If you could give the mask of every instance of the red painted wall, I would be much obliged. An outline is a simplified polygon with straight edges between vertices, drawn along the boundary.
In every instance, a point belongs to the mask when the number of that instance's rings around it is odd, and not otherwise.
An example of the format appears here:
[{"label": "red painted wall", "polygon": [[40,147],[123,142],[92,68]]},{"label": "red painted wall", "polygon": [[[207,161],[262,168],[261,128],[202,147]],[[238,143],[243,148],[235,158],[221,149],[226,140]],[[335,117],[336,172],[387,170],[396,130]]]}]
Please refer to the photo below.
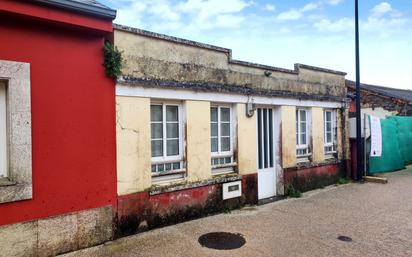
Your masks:
[{"label": "red painted wall", "polygon": [[116,206],[116,161],[115,128],[115,86],[113,81],[105,76],[104,72],[102,50],[104,39],[103,34],[89,33],[83,29],[77,31],[70,28],[34,21],[20,20],[0,15],[0,59],[31,63],[31,97],[32,111],[33,199],[19,202],[0,204],[0,225],[13,223],[61,214],[69,212],[108,205]]},{"label": "red painted wall", "polygon": [[284,180],[288,180],[295,176],[300,176],[319,175],[324,175],[322,174],[330,175],[334,175],[338,173],[339,171],[339,166],[336,164],[327,164],[329,165],[317,166],[319,167],[304,168],[297,170],[289,171],[285,171],[284,176]]},{"label": "red painted wall", "polygon": [[341,164],[325,164],[320,166],[303,168],[305,167],[297,168],[292,168],[284,169],[284,179],[286,188],[291,184],[297,189],[301,191],[306,191],[329,185],[337,182],[338,178],[342,175],[340,170],[342,169]]},{"label": "red painted wall", "polygon": [[[175,224],[181,222],[219,212],[232,208],[237,208],[246,204],[257,204],[258,200],[258,182],[257,173],[254,174],[242,175],[242,196],[238,198],[223,200],[222,191],[222,183],[211,184],[188,189],[184,189],[152,195],[148,191],[129,194],[118,197],[117,222],[115,228],[115,237],[120,237],[144,231],[148,228],[151,229],[167,225]],[[142,223],[146,223],[146,228],[139,227]]]}]

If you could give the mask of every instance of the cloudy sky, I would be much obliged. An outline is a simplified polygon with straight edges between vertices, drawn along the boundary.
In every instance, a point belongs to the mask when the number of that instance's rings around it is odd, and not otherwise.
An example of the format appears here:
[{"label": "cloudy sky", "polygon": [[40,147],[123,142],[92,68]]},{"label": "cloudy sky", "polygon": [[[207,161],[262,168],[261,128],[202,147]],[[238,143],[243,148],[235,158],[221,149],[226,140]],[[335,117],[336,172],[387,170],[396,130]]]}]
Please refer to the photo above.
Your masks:
[{"label": "cloudy sky", "polygon": [[[116,23],[229,48],[233,49],[233,58],[285,68],[293,69],[293,63],[301,63],[348,72],[347,78],[354,79],[355,75],[354,56],[354,27],[353,0],[205,0],[99,0],[104,4],[118,10]],[[412,89],[412,18],[412,0],[360,0],[361,64],[361,82],[400,88]]]}]

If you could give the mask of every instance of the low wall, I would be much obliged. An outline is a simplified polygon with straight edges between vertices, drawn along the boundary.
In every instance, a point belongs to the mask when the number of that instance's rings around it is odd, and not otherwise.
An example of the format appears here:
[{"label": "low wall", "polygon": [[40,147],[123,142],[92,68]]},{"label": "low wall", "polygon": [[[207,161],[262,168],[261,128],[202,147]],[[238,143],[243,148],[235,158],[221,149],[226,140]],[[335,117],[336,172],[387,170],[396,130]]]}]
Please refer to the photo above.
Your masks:
[{"label": "low wall", "polygon": [[315,166],[311,166],[307,167],[303,166],[284,169],[285,189],[290,185],[293,185],[294,188],[302,192],[324,187],[333,184],[337,183],[338,179],[343,175],[342,171],[344,168],[344,162],[340,163],[330,163],[318,164]]},{"label": "low wall", "polygon": [[196,187],[183,189],[178,186],[174,186],[175,188],[168,188],[163,191],[148,191],[119,196],[118,201],[117,226],[115,230],[115,236],[120,237],[137,233],[163,226],[174,224],[220,212],[238,208],[246,204],[257,204],[257,173],[253,174],[233,177],[226,182],[242,180],[242,197],[225,200],[222,199],[222,185],[224,181],[209,182],[202,186],[202,183],[195,183]]}]

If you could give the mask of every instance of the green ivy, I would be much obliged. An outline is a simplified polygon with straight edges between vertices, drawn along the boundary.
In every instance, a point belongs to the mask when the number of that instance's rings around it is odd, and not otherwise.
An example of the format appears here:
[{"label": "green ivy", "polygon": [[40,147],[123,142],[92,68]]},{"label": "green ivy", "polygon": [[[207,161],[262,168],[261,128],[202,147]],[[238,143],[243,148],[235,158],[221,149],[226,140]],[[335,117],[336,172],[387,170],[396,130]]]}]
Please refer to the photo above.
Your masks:
[{"label": "green ivy", "polygon": [[121,75],[122,63],[123,59],[122,56],[122,52],[118,50],[119,49],[115,46],[114,46],[108,42],[105,42],[104,47],[104,63],[105,69],[107,76],[111,77],[112,78],[116,78]]}]

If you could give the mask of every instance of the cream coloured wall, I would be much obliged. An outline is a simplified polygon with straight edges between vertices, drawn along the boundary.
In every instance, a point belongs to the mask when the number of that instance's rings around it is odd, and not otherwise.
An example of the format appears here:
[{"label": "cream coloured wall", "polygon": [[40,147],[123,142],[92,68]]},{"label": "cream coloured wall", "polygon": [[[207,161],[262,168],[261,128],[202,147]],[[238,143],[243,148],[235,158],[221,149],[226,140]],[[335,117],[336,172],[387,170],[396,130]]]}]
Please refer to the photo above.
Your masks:
[{"label": "cream coloured wall", "polygon": [[123,195],[146,190],[151,186],[151,160],[150,137],[150,99],[138,97],[122,97],[116,96],[116,116],[117,120],[116,125],[117,153],[117,187],[118,195]]},{"label": "cream coloured wall", "polygon": [[[117,125],[117,162],[118,194],[123,195],[146,190],[152,186],[151,178],[150,129],[150,98],[116,96]],[[194,182],[212,178],[210,159],[211,159],[210,138],[210,102],[186,100],[184,104],[185,128],[185,159],[187,166],[187,182]],[[235,137],[237,148],[237,158],[239,175],[257,173],[257,162],[256,115],[250,118],[246,116],[244,103],[238,103],[234,105],[237,123],[235,124],[237,133]],[[296,167],[296,106],[279,106],[280,132],[281,163],[282,169]],[[313,162],[318,163],[325,160],[324,151],[323,107],[311,107],[311,125]],[[337,116],[338,134],[338,148],[339,158],[342,159],[342,146],[341,115],[339,111]]]},{"label": "cream coloured wall", "polygon": [[210,127],[210,102],[204,101],[185,101],[186,119],[186,142],[187,164],[187,181],[198,181],[208,179],[212,177],[211,170],[211,158]]},{"label": "cream coloured wall", "polygon": [[312,107],[311,110],[311,120],[312,120],[311,124],[312,146],[312,158],[313,162],[320,162],[324,161],[325,157],[324,152],[324,109],[322,108],[316,107]]},{"label": "cream coloured wall", "polygon": [[256,113],[250,118],[246,116],[245,104],[237,104],[235,109],[237,110],[237,129],[238,133],[237,137],[238,155],[237,153],[238,162],[238,166],[239,174],[242,175],[256,173],[257,171],[257,139],[256,135],[257,127]]},{"label": "cream coloured wall", "polygon": [[123,74],[130,74],[135,73],[137,67],[139,67],[139,62],[136,62],[138,58],[155,59],[167,62],[186,63],[194,63],[207,67],[227,69],[227,57],[225,53],[187,45],[177,43],[165,40],[161,40],[146,36],[115,29],[114,34],[115,45],[121,50],[123,51],[125,59],[125,65],[123,68]]},{"label": "cream coloured wall", "polygon": [[281,116],[281,134],[282,164],[282,168],[287,168],[296,166],[296,107],[292,106],[280,106]]}]

